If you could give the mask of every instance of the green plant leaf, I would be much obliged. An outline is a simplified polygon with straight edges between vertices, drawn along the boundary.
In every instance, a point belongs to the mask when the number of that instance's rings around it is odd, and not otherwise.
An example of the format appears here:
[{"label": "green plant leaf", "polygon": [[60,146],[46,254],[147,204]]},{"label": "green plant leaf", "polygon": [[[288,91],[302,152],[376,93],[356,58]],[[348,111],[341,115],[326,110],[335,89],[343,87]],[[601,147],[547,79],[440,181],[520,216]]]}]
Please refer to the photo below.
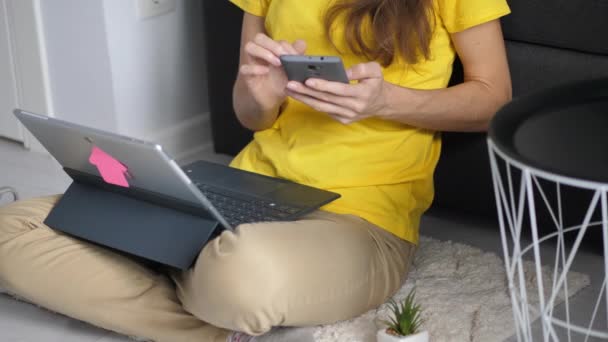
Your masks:
[{"label": "green plant leaf", "polygon": [[415,289],[412,289],[405,299],[397,303],[394,299],[390,299],[387,304],[391,313],[389,320],[382,321],[388,328],[393,330],[399,334],[405,336],[414,334],[418,332],[422,324],[421,317],[421,306],[415,302]]}]

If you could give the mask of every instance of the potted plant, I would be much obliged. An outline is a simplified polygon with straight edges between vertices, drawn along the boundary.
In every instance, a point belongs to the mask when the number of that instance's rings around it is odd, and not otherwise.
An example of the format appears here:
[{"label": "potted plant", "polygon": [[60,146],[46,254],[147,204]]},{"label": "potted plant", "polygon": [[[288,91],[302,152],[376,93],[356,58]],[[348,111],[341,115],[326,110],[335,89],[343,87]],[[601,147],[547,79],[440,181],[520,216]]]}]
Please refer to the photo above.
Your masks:
[{"label": "potted plant", "polygon": [[397,302],[392,299],[388,302],[389,312],[390,310],[389,319],[383,321],[385,326],[377,332],[377,342],[429,342],[429,335],[427,331],[420,331],[421,321],[421,309],[420,305],[415,303],[415,289],[413,289],[403,301]]}]

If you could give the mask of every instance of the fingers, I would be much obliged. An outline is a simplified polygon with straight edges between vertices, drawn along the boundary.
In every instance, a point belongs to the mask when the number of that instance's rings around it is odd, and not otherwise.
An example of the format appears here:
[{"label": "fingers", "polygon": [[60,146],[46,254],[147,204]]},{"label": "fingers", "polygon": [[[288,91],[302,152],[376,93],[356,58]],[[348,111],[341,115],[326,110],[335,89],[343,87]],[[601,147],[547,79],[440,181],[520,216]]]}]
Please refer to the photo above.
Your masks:
[{"label": "fingers", "polygon": [[276,56],[278,56],[286,54],[290,54],[280,42],[274,40],[268,36],[262,33],[258,33],[254,38],[254,43],[272,52]]},{"label": "fingers", "polygon": [[360,80],[372,78],[383,78],[382,69],[380,65],[376,62],[371,62],[367,63],[363,63],[355,65],[347,70],[347,74],[350,80]]},{"label": "fingers", "polygon": [[253,42],[248,42],[245,46],[245,51],[250,57],[254,59],[258,59],[264,61],[269,64],[276,66],[281,66],[281,62],[277,55],[270,50],[264,47]]},{"label": "fingers", "polygon": [[359,89],[358,85],[345,84],[340,82],[334,82],[328,81],[321,79],[315,79],[311,78],[305,81],[306,86],[319,91],[341,96],[354,97],[358,96]]},{"label": "fingers", "polygon": [[[340,113],[347,113],[351,114],[356,113],[362,109],[359,101],[355,98],[342,95],[336,95],[329,93],[312,89],[297,82],[290,81],[287,85],[287,89],[292,93],[302,95],[319,102],[320,103],[332,104],[333,112]],[[322,111],[324,111],[308,103],[308,104],[315,109]],[[343,109],[341,110],[337,110],[338,107]]]},{"label": "fingers", "polygon": [[245,51],[251,58],[262,60],[269,64],[276,66],[281,66],[279,56],[284,55],[295,55],[302,54],[306,49],[306,43],[301,40],[297,41],[293,44],[283,40],[277,41],[262,33],[258,33],[254,38],[253,41],[248,42],[245,46]]},{"label": "fingers", "polygon": [[305,41],[303,40],[296,40],[293,45],[294,49],[296,50],[296,54],[300,54],[301,55],[305,54],[307,47],[307,45]]},{"label": "fingers", "polygon": [[294,46],[286,41],[284,40],[283,40],[278,41],[278,42],[286,53],[284,54],[291,55],[298,54],[298,53]]},{"label": "fingers", "polygon": [[350,109],[356,107],[354,98],[349,97],[342,95],[336,95],[329,93],[317,90],[307,87],[300,83],[291,81],[287,83],[287,88],[293,92],[298,94],[305,95],[323,102],[331,103],[342,107],[346,107]]},{"label": "fingers", "polygon": [[331,103],[320,100],[311,96],[306,95],[287,89],[287,95],[309,106],[318,112],[322,112],[327,113],[334,118],[339,121],[343,123],[348,123],[352,122],[357,118],[357,114],[353,111],[347,108]]},{"label": "fingers", "polygon": [[252,76],[260,76],[268,74],[270,69],[267,66],[257,65],[246,64],[241,66],[240,71],[241,75]]},{"label": "fingers", "polygon": [[353,123],[357,121],[359,121],[362,119],[355,117],[346,117],[338,115],[333,114],[329,114],[330,117],[339,122],[346,125],[349,124]]}]

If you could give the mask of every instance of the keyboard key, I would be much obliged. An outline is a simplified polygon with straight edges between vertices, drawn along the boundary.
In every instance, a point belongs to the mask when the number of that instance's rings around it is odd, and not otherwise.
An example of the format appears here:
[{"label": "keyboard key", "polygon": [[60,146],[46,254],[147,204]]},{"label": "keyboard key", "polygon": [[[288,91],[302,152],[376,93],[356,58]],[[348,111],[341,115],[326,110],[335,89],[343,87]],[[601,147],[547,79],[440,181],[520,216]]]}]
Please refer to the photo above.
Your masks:
[{"label": "keyboard key", "polygon": [[301,209],[278,203],[246,196],[207,185],[200,185],[199,188],[231,225],[236,226],[243,223],[284,220],[302,210]]}]

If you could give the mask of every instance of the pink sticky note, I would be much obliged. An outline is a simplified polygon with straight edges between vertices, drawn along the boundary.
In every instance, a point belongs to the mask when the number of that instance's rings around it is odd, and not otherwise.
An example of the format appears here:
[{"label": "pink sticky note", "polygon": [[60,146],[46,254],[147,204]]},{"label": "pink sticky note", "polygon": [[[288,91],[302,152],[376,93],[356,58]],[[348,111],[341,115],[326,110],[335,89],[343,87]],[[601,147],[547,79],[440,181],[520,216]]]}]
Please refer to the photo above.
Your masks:
[{"label": "pink sticky note", "polygon": [[128,188],[129,184],[127,180],[127,167],[107,153],[95,146],[93,146],[91,154],[89,158],[90,163],[96,166],[101,176],[106,183]]}]

